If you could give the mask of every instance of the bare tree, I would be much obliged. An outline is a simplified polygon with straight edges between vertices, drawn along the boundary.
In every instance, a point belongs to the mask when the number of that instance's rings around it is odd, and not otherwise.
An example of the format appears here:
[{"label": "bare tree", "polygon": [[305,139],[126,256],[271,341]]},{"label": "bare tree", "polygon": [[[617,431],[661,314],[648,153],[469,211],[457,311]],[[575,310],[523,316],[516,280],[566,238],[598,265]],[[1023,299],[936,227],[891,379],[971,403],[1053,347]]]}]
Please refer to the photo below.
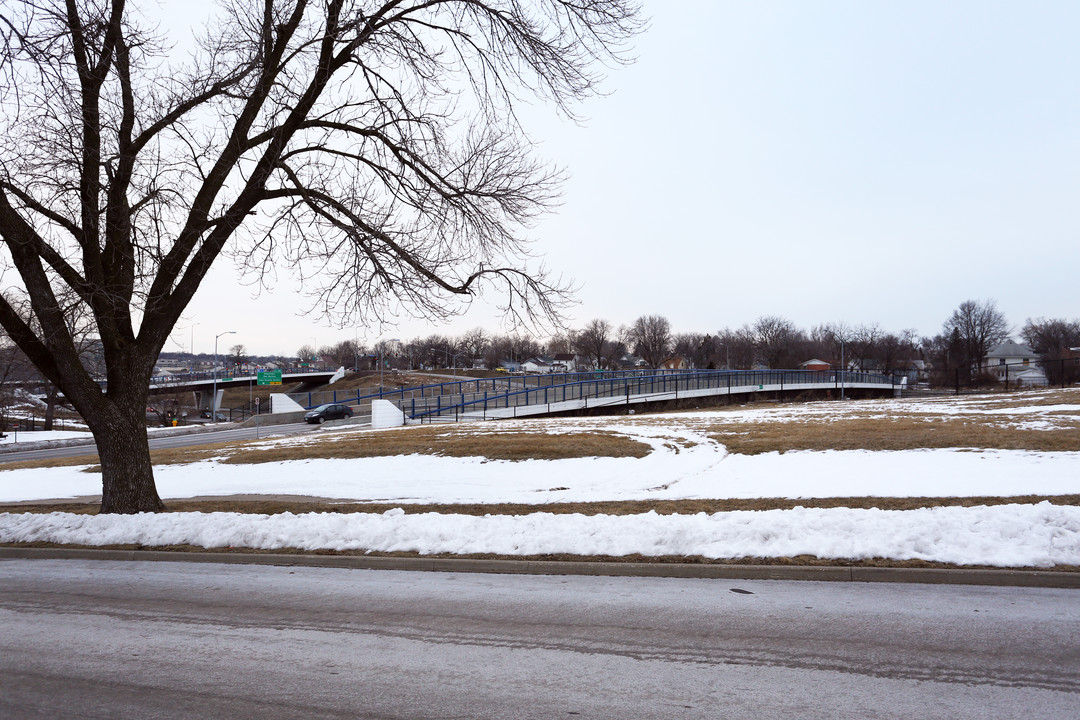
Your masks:
[{"label": "bare tree", "polygon": [[617,358],[613,358],[612,353],[620,346],[615,337],[615,332],[608,321],[601,319],[593,319],[587,323],[585,327],[575,334],[575,351],[586,357],[593,368],[598,369],[608,369]]},{"label": "bare tree", "polygon": [[969,378],[977,374],[986,355],[993,347],[1008,338],[1009,326],[1003,314],[997,310],[995,302],[991,300],[981,301],[969,300],[962,303],[943,325],[943,335],[958,342],[958,348],[962,356],[954,359],[953,366],[966,370]]},{"label": "bare tree", "polygon": [[728,369],[736,368],[749,369],[753,367],[755,360],[755,353],[753,331],[749,326],[744,326],[738,330],[733,331],[726,328],[717,334],[716,344],[718,354],[722,354],[724,367]]},{"label": "bare tree", "polygon": [[248,362],[249,358],[245,344],[236,344],[231,347],[230,350],[229,360],[233,363],[238,366],[242,365]]},{"label": "bare tree", "polygon": [[797,345],[804,340],[802,333],[790,320],[777,316],[762,316],[755,321],[751,330],[758,359],[770,368],[792,367],[796,359]]},{"label": "bare tree", "polygon": [[640,316],[629,329],[629,336],[635,353],[641,356],[649,367],[656,368],[667,358],[671,350],[672,338],[670,323],[665,317],[657,315]]},{"label": "bare tree", "polygon": [[850,355],[848,347],[854,337],[854,330],[844,322],[826,323],[813,328],[808,339],[812,354],[831,363],[836,369],[846,369]]},{"label": "bare tree", "polygon": [[1080,379],[1080,367],[1077,363],[1077,354],[1071,349],[1080,347],[1080,320],[1048,319],[1041,318],[1036,320],[1028,319],[1020,333],[1025,342],[1039,355],[1041,364],[1051,385],[1073,383]]},{"label": "bare tree", "polygon": [[867,370],[869,362],[875,358],[879,349],[879,344],[885,335],[877,323],[857,326],[852,332],[848,345],[849,350],[848,357],[857,364],[858,369],[862,371]]},{"label": "bare tree", "polygon": [[346,367],[352,368],[358,365],[360,356],[364,354],[358,341],[354,339],[346,339],[326,349],[325,354],[331,357],[335,366]]},{"label": "bare tree", "polygon": [[28,369],[30,364],[21,350],[3,337],[0,341],[0,431],[8,431],[8,425],[11,415],[11,407],[16,404],[18,386],[17,382],[26,379]]},{"label": "bare tree", "polygon": [[[531,145],[518,127],[515,106],[532,94],[572,117],[574,104],[597,90],[596,61],[621,61],[624,43],[641,27],[635,0],[533,0],[357,0],[225,2],[186,66],[169,61],[166,41],[143,29],[123,0],[15,0],[0,7],[0,103],[0,262],[16,270],[39,327],[27,323],[6,300],[0,302],[0,326],[74,405],[95,435],[103,478],[102,512],[160,511],[143,424],[149,379],[157,355],[210,269],[229,247],[254,282],[271,283],[277,267],[295,268],[312,294],[312,309],[333,315],[342,323],[405,306],[424,316],[444,317],[463,306],[453,300],[497,288],[507,312],[525,322],[558,316],[568,287],[530,262],[521,232],[556,200],[561,173],[533,159]],[[70,289],[91,312],[107,369],[107,391],[81,366],[57,297],[57,287]]]},{"label": "bare tree", "polygon": [[711,337],[705,334],[693,333],[682,333],[675,335],[672,339],[672,349],[674,354],[681,356],[686,360],[691,368],[705,368],[710,364]]},{"label": "bare tree", "polygon": [[546,355],[552,356],[572,353],[576,343],[575,331],[571,330],[564,333],[559,333],[549,338],[545,346]]},{"label": "bare tree", "polygon": [[448,368],[456,366],[458,351],[454,340],[446,336],[435,334],[422,339],[418,347],[419,354],[416,359],[423,364],[436,368]]},{"label": "bare tree", "polygon": [[471,367],[473,361],[484,358],[490,341],[487,335],[483,329],[478,327],[463,334],[459,341],[459,345],[464,358],[468,360]]},{"label": "bare tree", "polygon": [[318,354],[315,348],[309,344],[305,344],[298,349],[296,354],[297,356],[298,363],[302,365],[314,363]]},{"label": "bare tree", "polygon": [[914,330],[909,329],[902,331],[899,335],[892,333],[885,333],[877,343],[876,355],[881,364],[880,371],[885,374],[890,374],[899,369],[910,370],[918,355],[917,337]]}]

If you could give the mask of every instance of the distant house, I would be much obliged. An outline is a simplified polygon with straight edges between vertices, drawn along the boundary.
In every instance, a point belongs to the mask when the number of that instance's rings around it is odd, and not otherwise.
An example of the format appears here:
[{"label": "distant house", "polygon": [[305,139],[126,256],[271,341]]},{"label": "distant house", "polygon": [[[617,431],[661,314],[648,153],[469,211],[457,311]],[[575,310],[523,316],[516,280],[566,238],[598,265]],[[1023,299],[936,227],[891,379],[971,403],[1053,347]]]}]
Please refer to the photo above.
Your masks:
[{"label": "distant house", "polygon": [[553,372],[553,366],[554,360],[551,358],[533,357],[525,361],[521,365],[521,369],[527,373],[549,373]]},{"label": "distant house", "polygon": [[661,362],[658,369],[663,370],[685,370],[690,369],[690,364],[686,358],[682,356],[670,356]]},{"label": "distant house", "polygon": [[987,353],[983,361],[982,370],[993,375],[999,380],[1004,381],[1007,376],[1010,381],[1019,374],[1029,369],[1035,368],[1038,362],[1038,356],[1033,349],[1025,345],[1019,344],[1010,339],[1000,344]]},{"label": "distant house", "polygon": [[1020,371],[1014,375],[1010,374],[1009,381],[1019,387],[1045,387],[1050,384],[1046,375],[1041,369],[1035,367],[1029,369]]},{"label": "distant house", "polygon": [[929,366],[924,360],[911,360],[904,364],[893,369],[891,374],[894,379],[906,378],[910,385],[927,380],[929,373]]},{"label": "distant house", "polygon": [[553,359],[553,372],[559,372],[570,373],[577,372],[577,356],[571,353],[561,353],[555,355]]},{"label": "distant house", "polygon": [[831,369],[831,364],[823,360],[817,359],[811,359],[800,364],[800,368],[810,371],[827,371]]}]

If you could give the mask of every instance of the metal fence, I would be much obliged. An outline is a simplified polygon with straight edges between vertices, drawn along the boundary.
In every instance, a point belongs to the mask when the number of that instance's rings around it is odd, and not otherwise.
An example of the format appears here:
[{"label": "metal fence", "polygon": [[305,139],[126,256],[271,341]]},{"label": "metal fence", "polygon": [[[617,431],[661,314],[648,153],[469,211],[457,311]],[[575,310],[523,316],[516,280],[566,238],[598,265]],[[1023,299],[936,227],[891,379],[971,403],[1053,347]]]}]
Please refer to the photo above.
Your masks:
[{"label": "metal fence", "polygon": [[897,384],[890,376],[856,372],[787,370],[721,371],[658,371],[650,370],[536,375],[457,380],[434,384],[363,393],[359,390],[314,392],[290,395],[295,400],[308,408],[331,402],[370,408],[372,399],[389,399],[414,421],[427,422],[468,418],[507,417],[509,409],[541,406],[546,411],[636,402],[645,402],[691,396],[833,388],[839,392],[844,387],[896,388]]}]

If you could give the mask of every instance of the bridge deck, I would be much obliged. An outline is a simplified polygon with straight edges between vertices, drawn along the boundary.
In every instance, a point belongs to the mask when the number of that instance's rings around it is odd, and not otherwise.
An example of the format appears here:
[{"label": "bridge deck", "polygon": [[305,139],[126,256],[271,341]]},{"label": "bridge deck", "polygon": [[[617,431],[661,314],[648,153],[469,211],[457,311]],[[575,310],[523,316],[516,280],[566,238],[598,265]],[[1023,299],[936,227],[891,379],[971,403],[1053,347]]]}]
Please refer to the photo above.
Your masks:
[{"label": "bridge deck", "polygon": [[905,386],[887,376],[866,373],[787,370],[758,370],[750,371],[646,371],[563,374],[467,379],[365,394],[355,390],[305,393],[290,396],[302,406],[312,407],[329,401],[354,405],[358,414],[368,414],[371,400],[388,399],[403,411],[408,423],[532,416],[623,404],[636,404],[708,396],[819,390],[835,390],[838,397],[842,388],[884,391],[896,391]]}]

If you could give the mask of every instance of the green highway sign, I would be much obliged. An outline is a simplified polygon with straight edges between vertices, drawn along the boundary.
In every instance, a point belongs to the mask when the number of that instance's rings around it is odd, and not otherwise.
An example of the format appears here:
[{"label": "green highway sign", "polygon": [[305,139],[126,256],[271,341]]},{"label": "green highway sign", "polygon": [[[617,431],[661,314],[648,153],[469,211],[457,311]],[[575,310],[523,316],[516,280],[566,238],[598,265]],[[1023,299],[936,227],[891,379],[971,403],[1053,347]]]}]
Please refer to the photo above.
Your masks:
[{"label": "green highway sign", "polygon": [[258,370],[258,380],[257,384],[262,385],[278,385],[282,384],[282,372],[279,368],[275,370]]}]

